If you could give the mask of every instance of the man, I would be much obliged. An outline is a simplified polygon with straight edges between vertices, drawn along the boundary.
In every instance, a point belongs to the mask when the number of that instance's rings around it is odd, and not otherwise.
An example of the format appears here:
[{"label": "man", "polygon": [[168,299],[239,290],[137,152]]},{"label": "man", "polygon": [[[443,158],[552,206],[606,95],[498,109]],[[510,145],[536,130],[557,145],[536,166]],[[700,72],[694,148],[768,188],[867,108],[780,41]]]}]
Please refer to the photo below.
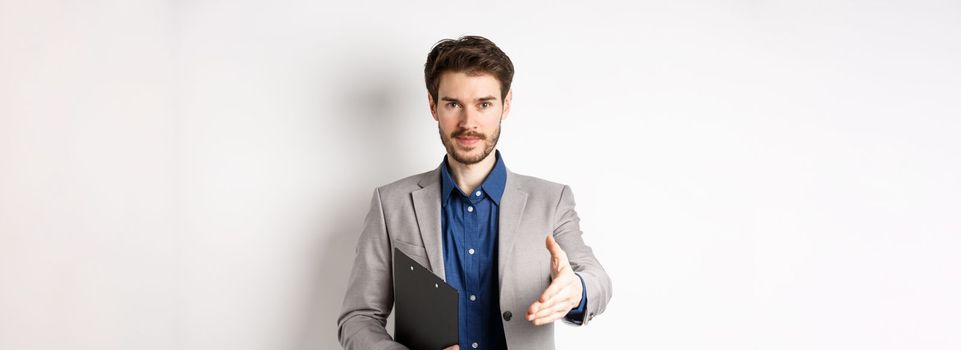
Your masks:
[{"label": "man", "polygon": [[356,257],[338,323],[340,344],[346,349],[405,349],[393,340],[384,327],[393,305],[392,253],[396,246],[459,291],[459,342],[448,349],[554,349],[553,322],[560,319],[582,326],[604,311],[612,295],[611,280],[582,238],[570,187],[510,172],[496,147],[502,122],[509,114],[512,96],[510,88],[514,69],[511,61],[493,42],[479,36],[466,36],[456,40],[446,39],[437,43],[428,55],[425,71],[429,107],[447,154],[437,169],[376,188],[356,250]]}]

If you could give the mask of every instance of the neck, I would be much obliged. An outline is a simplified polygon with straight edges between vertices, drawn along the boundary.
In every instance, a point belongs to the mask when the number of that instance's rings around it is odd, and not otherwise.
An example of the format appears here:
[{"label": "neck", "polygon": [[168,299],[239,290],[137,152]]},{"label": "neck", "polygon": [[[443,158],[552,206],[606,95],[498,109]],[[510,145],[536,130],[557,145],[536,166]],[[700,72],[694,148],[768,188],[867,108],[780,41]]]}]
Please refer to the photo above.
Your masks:
[{"label": "neck", "polygon": [[451,174],[454,181],[461,190],[468,194],[474,191],[484,180],[491,171],[496,163],[496,151],[492,151],[489,155],[479,162],[474,164],[464,164],[457,161],[448,155],[447,158]]}]

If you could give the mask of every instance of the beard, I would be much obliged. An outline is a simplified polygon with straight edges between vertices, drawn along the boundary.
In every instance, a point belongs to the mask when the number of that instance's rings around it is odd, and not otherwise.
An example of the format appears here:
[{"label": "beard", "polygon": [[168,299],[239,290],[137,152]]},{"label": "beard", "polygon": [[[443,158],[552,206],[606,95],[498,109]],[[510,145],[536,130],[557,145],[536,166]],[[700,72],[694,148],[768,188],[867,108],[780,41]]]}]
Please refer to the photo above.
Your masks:
[{"label": "beard", "polygon": [[[447,152],[453,159],[462,164],[469,165],[475,164],[486,158],[494,149],[499,139],[501,126],[499,121],[497,128],[490,137],[484,134],[478,132],[461,129],[449,135],[445,135],[438,125],[438,129],[442,142],[445,147]],[[464,148],[459,148],[460,146],[456,144],[455,138],[462,136],[476,137],[480,140],[480,144]],[[477,152],[479,147],[481,152]]]}]

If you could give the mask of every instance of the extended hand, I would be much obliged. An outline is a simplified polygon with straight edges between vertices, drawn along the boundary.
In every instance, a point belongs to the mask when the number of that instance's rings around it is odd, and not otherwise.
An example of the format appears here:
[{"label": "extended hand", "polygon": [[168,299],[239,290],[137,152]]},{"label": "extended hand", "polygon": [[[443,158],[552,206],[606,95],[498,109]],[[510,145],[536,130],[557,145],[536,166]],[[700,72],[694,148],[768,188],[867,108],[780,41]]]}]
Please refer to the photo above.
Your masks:
[{"label": "extended hand", "polygon": [[459,345],[455,345],[442,349],[445,350],[459,350]]},{"label": "extended hand", "polygon": [[573,272],[566,254],[555,241],[552,234],[547,236],[546,245],[551,254],[551,283],[545,291],[541,294],[540,298],[529,307],[526,319],[537,326],[550,323],[563,317],[572,309],[578,306],[581,302],[583,286],[579,277]]}]

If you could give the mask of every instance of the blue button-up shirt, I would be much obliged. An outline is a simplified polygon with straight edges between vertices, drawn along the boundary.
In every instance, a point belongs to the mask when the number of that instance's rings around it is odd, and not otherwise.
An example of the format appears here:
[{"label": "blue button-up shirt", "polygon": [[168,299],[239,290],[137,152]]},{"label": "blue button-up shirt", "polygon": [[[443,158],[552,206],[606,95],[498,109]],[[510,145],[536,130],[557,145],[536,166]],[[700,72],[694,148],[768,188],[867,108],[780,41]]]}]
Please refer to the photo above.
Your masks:
[{"label": "blue button-up shirt", "polygon": [[[498,266],[498,208],[506,186],[507,171],[499,151],[496,151],[496,164],[481,185],[468,194],[464,193],[453,180],[445,156],[441,169],[441,188],[443,248],[446,282],[459,292],[459,344],[462,349],[507,349],[499,303]],[[586,301],[586,286],[582,292],[582,303],[565,317],[576,324],[582,322]]]}]

